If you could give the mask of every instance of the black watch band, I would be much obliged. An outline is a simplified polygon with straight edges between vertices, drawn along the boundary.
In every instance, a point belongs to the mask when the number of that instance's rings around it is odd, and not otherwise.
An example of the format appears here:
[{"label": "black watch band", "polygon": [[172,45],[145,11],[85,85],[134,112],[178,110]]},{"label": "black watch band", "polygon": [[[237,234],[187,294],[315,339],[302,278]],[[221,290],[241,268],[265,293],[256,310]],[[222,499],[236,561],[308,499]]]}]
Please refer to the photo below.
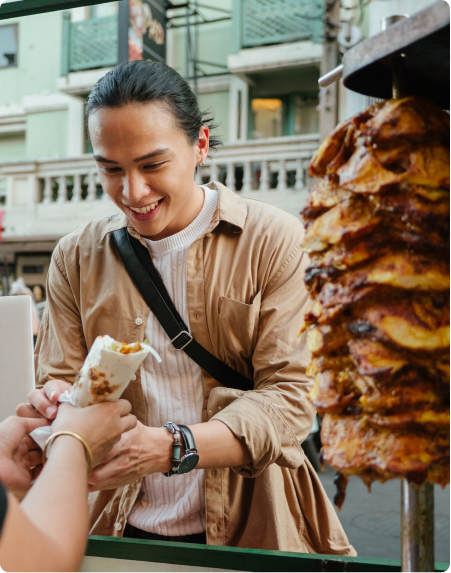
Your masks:
[{"label": "black watch band", "polygon": [[189,427],[185,425],[179,424],[178,426],[183,439],[184,444],[185,448],[185,453],[192,452],[197,453],[197,450],[193,434]]},{"label": "black watch band", "polygon": [[174,475],[187,473],[195,468],[199,460],[199,457],[195,442],[194,437],[190,429],[184,425],[178,425],[172,422],[168,422],[165,426],[174,436],[175,439],[179,432],[182,437],[185,448],[185,455],[180,459],[180,444],[177,444],[177,438],[174,444],[173,449],[172,466],[171,470],[163,474],[168,477]]}]

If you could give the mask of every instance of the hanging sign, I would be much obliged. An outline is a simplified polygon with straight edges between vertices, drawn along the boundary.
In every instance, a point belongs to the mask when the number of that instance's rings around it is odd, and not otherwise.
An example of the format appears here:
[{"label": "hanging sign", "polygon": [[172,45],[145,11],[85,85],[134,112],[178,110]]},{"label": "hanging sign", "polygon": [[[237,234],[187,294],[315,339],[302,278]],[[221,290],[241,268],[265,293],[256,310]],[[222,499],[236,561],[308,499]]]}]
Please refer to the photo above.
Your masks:
[{"label": "hanging sign", "polygon": [[164,62],[166,58],[166,15],[165,0],[121,0],[119,4],[119,62],[138,60],[153,60]]}]

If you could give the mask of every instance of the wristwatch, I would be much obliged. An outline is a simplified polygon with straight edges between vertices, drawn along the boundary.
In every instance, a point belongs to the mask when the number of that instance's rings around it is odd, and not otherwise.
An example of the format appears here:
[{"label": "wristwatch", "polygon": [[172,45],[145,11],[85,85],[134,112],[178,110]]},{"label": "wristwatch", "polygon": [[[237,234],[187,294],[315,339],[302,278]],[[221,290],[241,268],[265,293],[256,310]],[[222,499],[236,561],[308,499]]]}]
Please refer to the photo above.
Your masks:
[{"label": "wristwatch", "polygon": [[[183,425],[178,425],[173,422],[169,421],[162,427],[166,427],[170,433],[174,435],[173,453],[171,461],[173,463],[170,471],[163,474],[168,477],[174,475],[187,473],[195,468],[199,460],[198,450],[197,450],[193,434],[187,426]],[[180,458],[181,451],[180,434],[182,437],[185,448],[185,455]]]}]

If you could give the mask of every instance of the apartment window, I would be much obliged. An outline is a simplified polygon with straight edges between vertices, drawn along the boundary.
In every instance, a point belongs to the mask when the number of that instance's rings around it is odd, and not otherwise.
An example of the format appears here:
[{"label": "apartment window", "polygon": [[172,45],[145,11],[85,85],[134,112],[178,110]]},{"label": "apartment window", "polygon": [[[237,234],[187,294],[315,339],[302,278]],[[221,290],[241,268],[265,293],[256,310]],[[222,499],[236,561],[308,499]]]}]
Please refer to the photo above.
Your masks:
[{"label": "apartment window", "polygon": [[17,67],[18,53],[18,24],[1,26],[0,27],[0,68]]},{"label": "apartment window", "polygon": [[6,183],[6,179],[2,178],[4,179],[0,179],[0,207],[2,207],[6,205],[7,194]]},{"label": "apartment window", "polygon": [[294,115],[294,135],[298,135],[314,133],[318,133],[319,129],[319,113],[317,110],[318,102],[318,97],[305,97],[297,95],[293,97]]},{"label": "apartment window", "polygon": [[255,97],[251,98],[249,129],[249,139],[264,139],[285,136],[318,133],[319,128],[318,97],[310,95],[291,94],[263,98]]},{"label": "apartment window", "polygon": [[284,136],[283,129],[284,107],[282,99],[274,98],[254,98],[251,103],[252,119],[252,139],[264,139],[274,137]]},{"label": "apartment window", "polygon": [[42,265],[23,265],[22,269],[22,273],[25,274],[42,274],[44,271],[44,266]]}]

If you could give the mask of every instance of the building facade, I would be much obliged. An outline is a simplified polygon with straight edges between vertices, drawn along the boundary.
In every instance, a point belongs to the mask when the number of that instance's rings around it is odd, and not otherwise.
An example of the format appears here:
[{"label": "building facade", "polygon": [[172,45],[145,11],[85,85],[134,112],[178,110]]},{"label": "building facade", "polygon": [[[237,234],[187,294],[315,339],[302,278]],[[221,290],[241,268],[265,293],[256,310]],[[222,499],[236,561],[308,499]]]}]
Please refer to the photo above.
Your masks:
[{"label": "building facade", "polygon": [[[341,22],[351,19],[365,37],[378,32],[381,17],[396,13],[414,13],[430,4],[430,0],[373,0],[369,3],[345,0],[325,8],[322,0],[205,0],[200,4],[192,0],[187,7],[169,10],[164,40],[167,63],[187,78],[198,95],[201,109],[214,114],[224,144],[198,174],[198,181],[220,180],[237,193],[268,202],[297,215],[302,207],[309,184],[307,166],[320,141],[321,124],[328,131],[337,122],[362,109],[369,103],[365,97],[348,92],[340,84],[320,94],[317,81],[331,60],[339,64],[340,48],[334,38]],[[119,24],[125,3],[134,10],[141,0],[122,0],[99,5],[0,21],[0,290],[5,294],[12,279],[21,275],[30,287],[38,284],[44,287],[51,254],[59,238],[96,217],[113,214],[116,209],[100,186],[83,121],[84,104],[95,82],[121,59],[121,28]],[[144,12],[139,14],[139,34],[162,34],[155,21],[161,1],[148,0],[147,23],[142,24]],[[153,57],[144,50],[144,57]]]}]

